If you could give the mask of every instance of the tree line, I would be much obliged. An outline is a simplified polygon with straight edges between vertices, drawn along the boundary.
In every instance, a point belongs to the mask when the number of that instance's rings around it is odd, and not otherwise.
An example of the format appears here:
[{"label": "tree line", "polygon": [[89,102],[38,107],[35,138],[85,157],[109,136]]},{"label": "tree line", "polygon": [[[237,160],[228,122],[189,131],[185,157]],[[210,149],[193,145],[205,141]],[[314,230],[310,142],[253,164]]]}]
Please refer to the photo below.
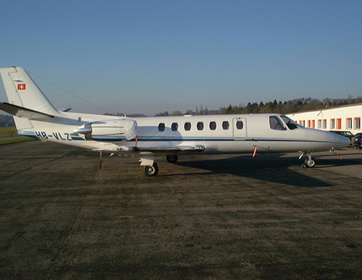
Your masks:
[{"label": "tree line", "polygon": [[[322,100],[310,98],[303,98],[286,101],[282,102],[276,100],[265,103],[262,102],[258,103],[256,102],[252,103],[250,102],[246,105],[240,105],[236,106],[230,105],[227,107],[220,107],[219,110],[208,110],[202,109],[202,105],[199,110],[197,106],[195,112],[187,111],[186,114],[197,115],[220,114],[245,114],[268,113],[277,113],[286,114],[311,111],[329,108],[333,108],[346,105],[357,104],[362,103],[362,97],[354,98],[350,97],[347,99],[331,99],[327,98]],[[173,113],[172,115],[182,115],[180,111],[176,111],[176,114]]]}]

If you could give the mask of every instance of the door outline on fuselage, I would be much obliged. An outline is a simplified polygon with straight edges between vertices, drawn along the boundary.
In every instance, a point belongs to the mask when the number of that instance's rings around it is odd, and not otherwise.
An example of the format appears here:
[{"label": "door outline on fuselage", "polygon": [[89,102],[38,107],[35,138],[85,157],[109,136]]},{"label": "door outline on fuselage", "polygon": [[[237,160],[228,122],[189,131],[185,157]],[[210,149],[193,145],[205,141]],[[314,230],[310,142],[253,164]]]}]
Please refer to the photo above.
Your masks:
[{"label": "door outline on fuselage", "polygon": [[[232,122],[233,132],[233,138],[236,140],[241,140],[246,138],[247,136],[247,122],[246,118],[242,117],[235,117],[237,118],[233,118]],[[244,124],[243,125],[242,129],[238,129],[237,126],[237,122],[240,121]]]}]

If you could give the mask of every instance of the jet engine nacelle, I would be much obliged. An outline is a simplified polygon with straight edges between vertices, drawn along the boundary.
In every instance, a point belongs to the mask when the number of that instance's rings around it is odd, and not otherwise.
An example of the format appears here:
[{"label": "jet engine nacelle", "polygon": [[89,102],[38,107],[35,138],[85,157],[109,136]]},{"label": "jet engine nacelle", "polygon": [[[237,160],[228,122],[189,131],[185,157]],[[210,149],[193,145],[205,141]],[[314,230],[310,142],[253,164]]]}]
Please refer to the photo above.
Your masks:
[{"label": "jet engine nacelle", "polygon": [[86,139],[93,139],[94,136],[96,141],[97,136],[124,136],[128,141],[136,137],[137,123],[135,120],[129,119],[115,119],[117,120],[112,120],[98,121],[87,123],[75,130],[75,133],[81,134],[85,135]]}]

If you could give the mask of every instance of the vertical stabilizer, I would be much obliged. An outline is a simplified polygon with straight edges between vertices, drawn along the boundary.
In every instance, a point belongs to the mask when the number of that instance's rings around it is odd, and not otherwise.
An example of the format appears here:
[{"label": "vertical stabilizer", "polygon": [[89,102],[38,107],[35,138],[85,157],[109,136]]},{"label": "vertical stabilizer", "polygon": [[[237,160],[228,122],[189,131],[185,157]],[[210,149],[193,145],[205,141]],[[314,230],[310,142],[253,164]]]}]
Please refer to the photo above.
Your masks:
[{"label": "vertical stabilizer", "polygon": [[9,103],[36,111],[44,113],[53,115],[57,115],[57,111],[49,101],[44,95],[35,83],[24,69],[20,67],[14,67],[10,68],[0,68],[0,71],[4,86],[8,99]]}]

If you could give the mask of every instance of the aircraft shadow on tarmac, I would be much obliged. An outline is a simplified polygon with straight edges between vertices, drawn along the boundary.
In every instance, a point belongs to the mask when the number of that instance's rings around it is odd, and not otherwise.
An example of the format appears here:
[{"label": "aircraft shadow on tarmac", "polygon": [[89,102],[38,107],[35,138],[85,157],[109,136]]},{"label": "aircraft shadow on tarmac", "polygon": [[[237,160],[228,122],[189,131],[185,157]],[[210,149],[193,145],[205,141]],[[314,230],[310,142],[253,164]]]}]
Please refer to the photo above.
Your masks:
[{"label": "aircraft shadow on tarmac", "polygon": [[[255,158],[248,156],[240,156],[223,159],[207,160],[180,160],[176,165],[206,170],[209,172],[192,173],[193,175],[197,174],[202,175],[202,174],[219,173],[229,174],[244,177],[252,178],[275,183],[287,184],[288,185],[300,187],[329,187],[334,185],[327,181],[323,181],[313,177],[313,168],[303,168],[302,165],[304,161],[294,157],[280,157],[281,155],[274,154],[273,156],[262,155]],[[321,159],[317,159],[317,165],[315,169],[326,167],[342,165],[352,165],[357,163],[349,160],[339,160],[334,154],[334,158]],[[190,173],[182,175],[191,175]],[[307,175],[311,172],[311,176]]]}]

